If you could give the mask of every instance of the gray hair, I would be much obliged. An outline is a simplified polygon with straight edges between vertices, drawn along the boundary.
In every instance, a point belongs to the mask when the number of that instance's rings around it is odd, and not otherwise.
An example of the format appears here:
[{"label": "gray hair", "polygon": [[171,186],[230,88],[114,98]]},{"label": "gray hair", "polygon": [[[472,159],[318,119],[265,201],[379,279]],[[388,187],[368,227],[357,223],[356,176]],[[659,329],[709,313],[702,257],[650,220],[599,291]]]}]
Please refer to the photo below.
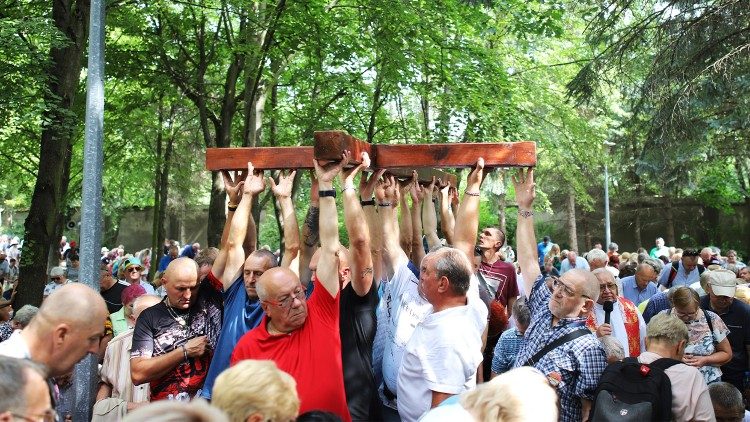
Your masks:
[{"label": "gray hair", "polygon": [[606,252],[600,249],[593,249],[586,254],[586,258],[589,263],[591,263],[596,260],[600,260],[604,262],[608,262],[608,257]]},{"label": "gray hair", "polygon": [[229,420],[224,412],[207,404],[205,400],[197,399],[187,403],[176,401],[161,401],[152,403],[128,413],[124,419],[127,422],[228,422]]},{"label": "gray hair", "polygon": [[608,250],[615,251],[616,251],[620,248],[619,247],[615,242],[611,242],[608,246]]},{"label": "gray hair", "polygon": [[608,336],[603,336],[598,339],[601,343],[605,351],[608,360],[613,359],[619,361],[625,358],[625,354],[624,349],[621,343],[615,337],[611,335],[606,335]]},{"label": "gray hair", "polygon": [[18,311],[14,313],[12,320],[21,326],[21,328],[25,328],[31,321],[34,316],[36,315],[40,308],[28,304],[21,307]]},{"label": "gray hair", "polygon": [[28,381],[28,371],[37,372],[44,379],[48,378],[45,368],[41,365],[26,359],[21,359],[3,356],[0,356],[0,389],[0,412],[24,413],[27,407],[25,390],[24,386]]},{"label": "gray hair", "polygon": [[673,346],[684,340],[687,342],[689,338],[688,331],[686,324],[674,315],[670,314],[664,314],[660,313],[653,317],[648,324],[646,337],[658,341],[664,341]]},{"label": "gray hair", "polygon": [[715,408],[717,404],[726,410],[738,412],[738,414],[744,414],[744,406],[742,394],[734,385],[726,382],[717,382],[709,385],[708,387],[709,395]]},{"label": "gray hair", "polygon": [[425,259],[435,257],[435,270],[438,278],[444,276],[448,279],[454,294],[459,295],[465,295],[469,288],[471,276],[473,272],[471,264],[465,254],[460,250],[450,247],[445,247],[425,255]]},{"label": "gray hair", "polygon": [[531,317],[530,313],[530,309],[528,305],[526,297],[522,296],[517,299],[513,305],[512,310],[512,314],[515,318],[517,323],[522,326],[527,327],[530,325]]}]

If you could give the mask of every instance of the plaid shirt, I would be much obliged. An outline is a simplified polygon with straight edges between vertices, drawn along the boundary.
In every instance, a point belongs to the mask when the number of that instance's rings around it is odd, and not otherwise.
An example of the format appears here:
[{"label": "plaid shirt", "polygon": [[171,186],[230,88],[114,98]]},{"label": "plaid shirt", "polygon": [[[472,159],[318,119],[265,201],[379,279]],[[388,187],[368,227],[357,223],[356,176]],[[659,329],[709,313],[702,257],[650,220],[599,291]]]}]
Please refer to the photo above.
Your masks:
[{"label": "plaid shirt", "polygon": [[502,333],[494,351],[491,367],[492,372],[499,374],[506,372],[513,368],[516,357],[519,351],[524,339],[523,335],[515,327],[509,329]]},{"label": "plaid shirt", "polygon": [[[593,393],[607,364],[605,352],[594,334],[579,337],[552,350],[533,365],[537,369],[550,378],[560,379],[557,390],[560,401],[560,414],[559,421],[581,421],[581,399],[593,400]],[[561,319],[556,326],[551,326],[552,316],[548,304],[552,295],[540,276],[535,282],[530,295],[529,306],[531,313],[531,323],[525,334],[525,341],[522,345],[516,360],[515,366],[520,366],[532,357],[547,344],[581,327],[587,319],[582,317]]]}]

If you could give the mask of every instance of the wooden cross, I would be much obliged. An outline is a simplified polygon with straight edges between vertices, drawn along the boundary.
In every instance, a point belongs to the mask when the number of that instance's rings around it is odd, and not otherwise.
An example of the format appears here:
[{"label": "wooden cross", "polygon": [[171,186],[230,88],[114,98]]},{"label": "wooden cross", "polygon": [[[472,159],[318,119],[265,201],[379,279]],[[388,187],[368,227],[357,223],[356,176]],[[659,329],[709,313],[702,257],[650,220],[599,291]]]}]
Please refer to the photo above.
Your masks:
[{"label": "wooden cross", "polygon": [[339,161],[344,150],[351,150],[353,159],[351,164],[356,165],[362,152],[369,152],[372,169],[386,169],[395,176],[400,178],[411,177],[413,168],[417,170],[420,183],[429,183],[433,176],[440,177],[456,186],[456,176],[436,169],[441,168],[460,168],[473,167],[479,157],[484,157],[485,168],[502,167],[532,167],[536,165],[536,148],[534,142],[495,143],[397,144],[370,144],[355,138],[344,131],[319,131],[314,133],[314,146],[277,147],[221,148],[208,148],[206,154],[206,166],[209,171],[245,169],[248,161],[252,162],[256,169],[300,169],[313,168],[313,158],[328,161]]}]

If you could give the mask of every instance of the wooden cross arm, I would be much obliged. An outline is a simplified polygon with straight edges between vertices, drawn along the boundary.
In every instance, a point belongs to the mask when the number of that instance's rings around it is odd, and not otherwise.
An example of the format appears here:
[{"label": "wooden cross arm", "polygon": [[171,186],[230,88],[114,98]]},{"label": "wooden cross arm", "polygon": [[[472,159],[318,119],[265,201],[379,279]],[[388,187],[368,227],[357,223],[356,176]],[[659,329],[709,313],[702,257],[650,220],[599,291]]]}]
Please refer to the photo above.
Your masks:
[{"label": "wooden cross arm", "polygon": [[437,144],[385,145],[377,145],[374,166],[380,168],[458,168],[473,167],[479,157],[484,157],[485,167],[531,167],[536,166],[536,147],[534,142],[517,142],[513,143],[459,143]]},{"label": "wooden cross arm", "polygon": [[295,147],[256,147],[234,148],[207,148],[206,153],[206,168],[211,171],[226,170],[238,170],[247,169],[247,161],[252,162],[255,168],[264,170],[273,169],[313,169],[313,147],[307,146],[297,146]]}]

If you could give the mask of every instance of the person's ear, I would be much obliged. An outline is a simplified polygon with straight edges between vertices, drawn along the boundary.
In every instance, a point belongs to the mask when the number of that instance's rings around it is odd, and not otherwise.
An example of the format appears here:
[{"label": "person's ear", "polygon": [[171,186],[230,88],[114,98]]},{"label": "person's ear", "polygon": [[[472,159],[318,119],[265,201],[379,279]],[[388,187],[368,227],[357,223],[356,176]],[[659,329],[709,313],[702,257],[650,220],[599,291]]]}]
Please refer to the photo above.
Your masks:
[{"label": "person's ear", "polygon": [[583,316],[587,315],[593,310],[594,306],[594,301],[591,299],[585,298],[585,300],[581,309],[581,315]]},{"label": "person's ear", "polygon": [[257,412],[251,414],[247,417],[246,422],[261,422],[265,421],[265,419],[261,413]]},{"label": "person's ear", "polygon": [[66,339],[70,334],[70,328],[66,323],[61,323],[56,326],[52,331],[53,345],[58,346],[64,343]]},{"label": "person's ear", "polygon": [[10,411],[7,411],[0,413],[0,422],[13,422],[15,418]]},{"label": "person's ear", "polygon": [[686,340],[681,340],[676,346],[676,358],[677,360],[681,360],[684,354],[685,348],[687,344]]},{"label": "person's ear", "polygon": [[438,292],[441,293],[445,293],[450,287],[450,283],[447,277],[442,275],[438,281]]}]

